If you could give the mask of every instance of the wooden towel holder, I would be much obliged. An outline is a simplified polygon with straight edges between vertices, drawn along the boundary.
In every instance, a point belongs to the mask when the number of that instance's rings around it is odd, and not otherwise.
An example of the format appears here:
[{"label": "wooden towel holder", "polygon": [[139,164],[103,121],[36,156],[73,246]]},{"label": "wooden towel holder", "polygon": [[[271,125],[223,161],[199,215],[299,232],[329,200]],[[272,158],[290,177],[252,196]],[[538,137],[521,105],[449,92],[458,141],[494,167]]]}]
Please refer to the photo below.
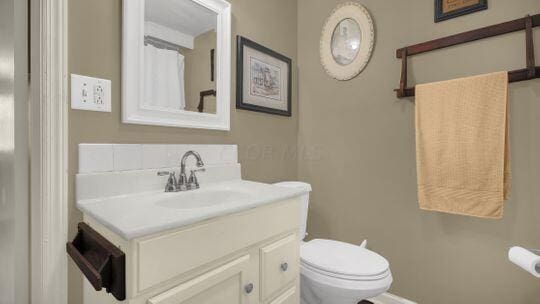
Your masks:
[{"label": "wooden towel holder", "polygon": [[533,28],[540,25],[540,13],[532,16],[528,15],[526,17],[498,24],[445,37],[401,48],[396,50],[396,57],[402,59],[402,64],[400,84],[399,88],[395,90],[398,98],[415,96],[415,87],[407,87],[407,57],[414,55],[482,39],[523,30],[526,32],[526,68],[509,72],[509,82],[516,82],[528,80],[536,78],[540,78],[540,66],[536,66],[535,61],[533,35]]}]

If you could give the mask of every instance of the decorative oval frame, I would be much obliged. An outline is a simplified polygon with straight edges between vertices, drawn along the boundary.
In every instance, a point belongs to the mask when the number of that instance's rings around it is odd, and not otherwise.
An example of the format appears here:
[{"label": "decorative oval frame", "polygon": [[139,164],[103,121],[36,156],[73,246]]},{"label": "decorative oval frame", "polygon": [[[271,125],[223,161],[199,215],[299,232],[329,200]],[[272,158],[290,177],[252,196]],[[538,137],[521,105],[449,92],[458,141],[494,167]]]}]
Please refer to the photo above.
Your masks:
[{"label": "decorative oval frame", "polygon": [[[374,45],[375,33],[373,21],[369,12],[363,5],[353,2],[347,2],[336,7],[326,21],[323,27],[320,42],[320,55],[321,63],[328,75],[338,80],[344,81],[352,79],[362,72],[368,63],[371,57]],[[362,35],[362,42],[357,55],[353,62],[347,65],[341,65],[335,61],[331,51],[331,41],[334,30],[341,21],[349,18],[355,20],[359,25]]]}]

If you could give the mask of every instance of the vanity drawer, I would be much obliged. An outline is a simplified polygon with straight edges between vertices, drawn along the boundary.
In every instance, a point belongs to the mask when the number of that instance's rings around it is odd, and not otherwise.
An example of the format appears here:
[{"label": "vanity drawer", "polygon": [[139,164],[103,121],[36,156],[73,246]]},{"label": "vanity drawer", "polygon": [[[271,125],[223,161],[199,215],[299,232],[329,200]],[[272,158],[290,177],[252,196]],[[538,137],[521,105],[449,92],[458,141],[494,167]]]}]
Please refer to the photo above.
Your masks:
[{"label": "vanity drawer", "polygon": [[208,272],[200,276],[183,283],[163,293],[148,299],[147,304],[190,304],[194,303],[198,304],[215,303],[240,304],[247,303],[249,294],[245,293],[243,287],[247,281],[247,274],[249,267],[249,255],[246,255]]},{"label": "vanity drawer", "polygon": [[[188,275],[192,271],[203,268],[211,263],[233,253],[238,252],[252,245],[270,238],[298,229],[299,203],[297,199],[291,199],[281,202],[274,203],[240,213],[219,217],[176,232],[168,233],[160,236],[138,241],[137,248],[138,285],[137,290],[141,292],[151,287],[181,275]],[[291,262],[292,270],[298,265]],[[274,254],[269,254],[270,260]]]},{"label": "vanity drawer", "polygon": [[[276,242],[264,247],[260,249],[261,269],[261,300],[265,301],[276,293],[289,285],[298,277],[299,269],[299,242],[296,234],[293,234]],[[284,303],[289,303],[285,301]]]}]

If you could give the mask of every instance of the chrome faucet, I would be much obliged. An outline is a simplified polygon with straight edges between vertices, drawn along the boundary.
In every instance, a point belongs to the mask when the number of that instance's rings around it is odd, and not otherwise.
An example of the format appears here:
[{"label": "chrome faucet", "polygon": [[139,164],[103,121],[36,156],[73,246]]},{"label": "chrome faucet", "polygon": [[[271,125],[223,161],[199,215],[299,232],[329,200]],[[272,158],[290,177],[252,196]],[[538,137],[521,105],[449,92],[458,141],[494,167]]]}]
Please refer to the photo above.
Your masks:
[{"label": "chrome faucet", "polygon": [[[181,169],[178,181],[174,172],[164,171],[159,171],[158,174],[160,176],[169,175],[165,188],[165,192],[173,192],[186,191],[200,188],[199,187],[198,178],[197,180],[196,172],[205,171],[204,164],[198,152],[192,151],[187,151],[183,156],[181,160],[180,167]],[[194,156],[196,159],[196,165],[199,169],[190,170],[190,175],[188,179],[185,171],[186,169],[186,161],[189,156]]]},{"label": "chrome faucet", "polygon": [[175,192],[177,188],[178,183],[175,175],[175,172],[164,171],[160,171],[157,174],[158,176],[162,176],[169,175],[166,186],[165,187],[165,192]]},{"label": "chrome faucet", "polygon": [[[203,162],[198,152],[192,151],[187,151],[183,156],[181,160],[181,169],[178,184],[179,191],[183,191],[197,189],[199,188],[199,184],[195,173],[199,171],[205,171]],[[186,176],[185,170],[186,164],[185,166],[186,161],[189,156],[194,156],[196,159],[196,166],[200,169],[190,170],[189,180]]]}]

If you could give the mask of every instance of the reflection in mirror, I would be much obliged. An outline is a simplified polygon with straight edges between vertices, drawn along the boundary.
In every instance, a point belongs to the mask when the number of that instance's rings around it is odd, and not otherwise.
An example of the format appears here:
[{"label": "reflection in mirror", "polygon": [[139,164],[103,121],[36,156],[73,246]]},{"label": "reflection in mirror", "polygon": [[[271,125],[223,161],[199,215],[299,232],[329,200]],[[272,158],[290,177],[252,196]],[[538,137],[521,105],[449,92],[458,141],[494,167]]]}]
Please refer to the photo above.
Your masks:
[{"label": "reflection in mirror", "polygon": [[198,112],[216,114],[216,85],[214,79],[214,55],[216,47],[216,38],[217,14],[210,10],[190,0],[145,0],[144,61],[144,97],[141,101],[141,107],[152,109],[161,109]]},{"label": "reflection in mirror", "polygon": [[339,64],[344,66],[353,62],[358,54],[360,47],[362,36],[359,25],[354,19],[346,18],[338,23],[333,32],[331,43],[331,50],[333,58]]}]

